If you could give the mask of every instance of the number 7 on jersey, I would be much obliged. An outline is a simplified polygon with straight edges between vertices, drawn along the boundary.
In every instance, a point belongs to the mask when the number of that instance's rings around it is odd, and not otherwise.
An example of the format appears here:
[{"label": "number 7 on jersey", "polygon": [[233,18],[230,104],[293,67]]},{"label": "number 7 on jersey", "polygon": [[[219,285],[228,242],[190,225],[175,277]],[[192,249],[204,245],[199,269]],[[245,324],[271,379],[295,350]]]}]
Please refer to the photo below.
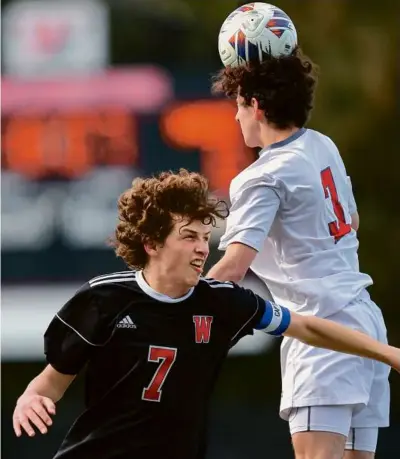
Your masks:
[{"label": "number 7 on jersey", "polygon": [[148,361],[151,362],[160,363],[149,385],[143,389],[142,395],[142,399],[146,401],[160,402],[162,393],[162,387],[175,361],[177,353],[177,348],[172,348],[156,346],[149,346]]}]

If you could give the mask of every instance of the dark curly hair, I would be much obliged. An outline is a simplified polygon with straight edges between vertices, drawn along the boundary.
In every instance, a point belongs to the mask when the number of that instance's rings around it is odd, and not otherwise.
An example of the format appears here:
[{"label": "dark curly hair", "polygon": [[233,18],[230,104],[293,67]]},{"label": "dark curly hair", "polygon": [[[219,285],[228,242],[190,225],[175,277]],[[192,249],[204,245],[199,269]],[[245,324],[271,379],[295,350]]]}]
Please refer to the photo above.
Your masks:
[{"label": "dark curly hair", "polygon": [[191,173],[183,168],[178,173],[168,172],[163,172],[156,176],[146,179],[138,178],[133,181],[132,186],[121,195],[118,201],[119,223],[116,228],[115,238],[112,242],[117,256],[121,257],[129,267],[143,270],[148,260],[148,256],[143,245],[148,242],[162,244],[170,233],[174,224],[174,215],[178,215],[189,219],[189,221],[198,220],[216,227],[217,218],[224,219],[229,215],[228,207],[226,203],[210,197],[208,183],[205,177],[197,173]]},{"label": "dark curly hair", "polygon": [[251,99],[255,98],[258,102],[260,109],[264,110],[267,121],[279,129],[285,129],[295,126],[301,128],[307,123],[312,107],[317,80],[317,69],[314,63],[302,54],[301,50],[297,48],[292,55],[275,58],[268,55],[262,63],[252,63],[236,67],[226,67],[213,77],[212,90],[214,94],[223,93],[229,97],[236,97],[238,94],[244,98],[247,105],[251,105]]}]

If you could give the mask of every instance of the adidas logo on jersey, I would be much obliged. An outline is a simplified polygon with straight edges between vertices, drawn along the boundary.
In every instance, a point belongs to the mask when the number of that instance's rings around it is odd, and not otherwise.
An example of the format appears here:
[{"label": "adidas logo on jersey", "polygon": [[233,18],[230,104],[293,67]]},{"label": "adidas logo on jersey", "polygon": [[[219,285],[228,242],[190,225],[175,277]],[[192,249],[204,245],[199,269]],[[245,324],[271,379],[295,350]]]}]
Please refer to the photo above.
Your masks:
[{"label": "adidas logo on jersey", "polygon": [[127,328],[136,329],[137,327],[132,320],[129,315],[127,315],[117,324],[117,328]]}]

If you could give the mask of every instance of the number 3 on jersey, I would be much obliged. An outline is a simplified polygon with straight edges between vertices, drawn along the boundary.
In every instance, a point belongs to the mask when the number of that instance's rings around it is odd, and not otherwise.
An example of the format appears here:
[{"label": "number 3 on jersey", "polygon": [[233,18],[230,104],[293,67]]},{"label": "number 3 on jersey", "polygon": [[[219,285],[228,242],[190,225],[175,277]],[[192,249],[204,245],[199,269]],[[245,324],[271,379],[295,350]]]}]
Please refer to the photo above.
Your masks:
[{"label": "number 3 on jersey", "polygon": [[146,401],[160,402],[162,393],[162,387],[175,361],[177,353],[177,349],[173,348],[153,346],[149,347],[148,361],[151,362],[160,363],[149,385],[143,389],[142,395],[142,399]]},{"label": "number 3 on jersey", "polygon": [[351,224],[346,223],[344,211],[339,199],[336,186],[334,180],[330,167],[329,167],[321,171],[321,178],[323,189],[324,187],[325,198],[330,198],[333,206],[333,209],[337,219],[337,221],[333,221],[328,224],[330,234],[334,237],[335,243],[337,243],[340,239],[351,231]]}]

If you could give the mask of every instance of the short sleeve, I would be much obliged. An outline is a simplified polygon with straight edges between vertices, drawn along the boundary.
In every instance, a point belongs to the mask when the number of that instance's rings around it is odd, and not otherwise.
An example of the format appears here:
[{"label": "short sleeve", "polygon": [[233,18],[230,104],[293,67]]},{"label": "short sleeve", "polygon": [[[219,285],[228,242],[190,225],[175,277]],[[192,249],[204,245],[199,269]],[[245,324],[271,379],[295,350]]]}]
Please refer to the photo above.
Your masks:
[{"label": "short sleeve", "polygon": [[[220,304],[224,309],[226,316],[226,321],[228,325],[231,336],[232,345],[237,343],[244,336],[253,334],[253,331],[261,321],[265,311],[265,301],[250,290],[245,289],[231,282],[221,283],[218,289]],[[225,288],[221,287],[225,284]]]},{"label": "short sleeve", "polygon": [[[274,336],[282,336],[285,331],[290,327],[291,315],[288,309],[273,302],[264,299],[250,290],[241,287],[231,282],[220,283],[221,295],[221,304],[225,305],[228,321],[232,336],[231,340],[233,345],[237,343],[244,336],[253,334],[254,329],[259,330],[267,334]],[[232,286],[228,288],[221,289],[223,284]]]},{"label": "short sleeve", "polygon": [[260,252],[274,220],[280,204],[280,199],[278,194],[272,183],[271,184],[264,178],[255,178],[245,182],[235,193],[231,198],[232,203],[225,233],[221,239],[219,247],[220,250],[225,250],[229,244],[236,242],[244,244]]},{"label": "short sleeve", "polygon": [[356,213],[357,211],[357,207],[353,191],[352,186],[351,180],[349,176],[348,175],[347,179],[349,190],[349,195],[348,206],[350,215],[352,215]]},{"label": "short sleeve", "polygon": [[104,345],[110,338],[113,332],[116,313],[114,308],[110,307],[110,288],[92,288],[84,285],[63,307],[54,317],[44,335],[44,343],[46,359],[58,372],[65,374],[77,374],[89,360],[93,352]]}]

